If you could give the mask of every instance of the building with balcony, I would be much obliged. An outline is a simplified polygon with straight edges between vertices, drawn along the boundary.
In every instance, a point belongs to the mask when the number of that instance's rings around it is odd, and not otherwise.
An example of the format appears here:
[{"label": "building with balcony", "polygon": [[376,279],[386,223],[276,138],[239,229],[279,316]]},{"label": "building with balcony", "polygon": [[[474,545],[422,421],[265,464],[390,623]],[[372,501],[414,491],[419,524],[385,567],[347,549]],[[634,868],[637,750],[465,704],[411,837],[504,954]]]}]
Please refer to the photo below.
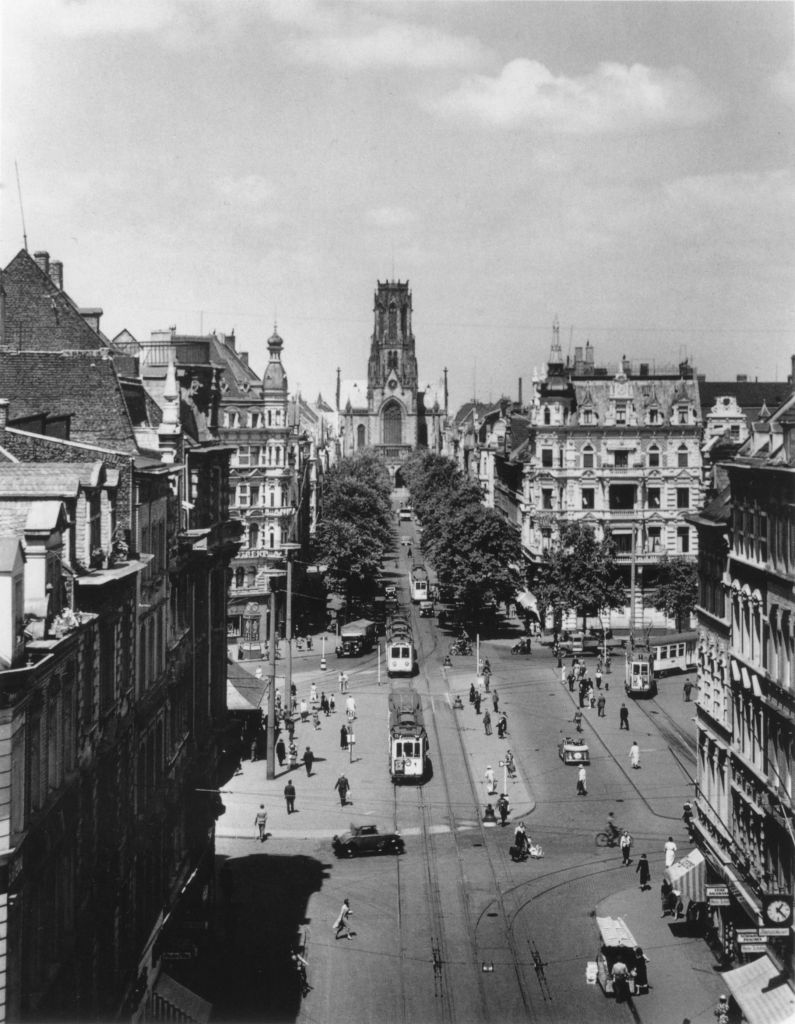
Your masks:
[{"label": "building with balcony", "polygon": [[434,452],[441,452],[447,413],[447,370],[442,383],[435,385],[419,383],[418,367],[412,323],[412,297],[408,282],[378,282],[374,300],[374,323],[366,380],[342,380],[337,370],[336,405],[341,454],[347,457],[360,448],[375,448],[384,457],[396,488],[404,487],[399,466],[414,449],[422,447]]},{"label": "building with balcony", "polygon": [[[765,913],[769,902],[782,899],[791,906],[795,882],[795,811],[793,807],[793,764],[795,728],[795,561],[795,393],[776,410],[751,426],[748,438],[734,457],[720,466],[728,485],[700,514],[690,518],[699,533],[699,675],[696,837],[716,880],[725,882],[730,896],[726,906],[713,909],[714,923],[727,958],[746,960],[736,930],[776,924]],[[769,954],[792,971],[793,928],[790,920],[785,935],[768,938]]]},{"label": "building with balcony", "polygon": [[23,250],[3,272],[0,360],[0,585],[11,601],[0,603],[2,726],[11,742],[3,745],[2,845],[4,924],[0,940],[2,1019],[106,1019],[135,1014],[157,995],[169,953],[180,955],[184,982],[197,952],[196,936],[205,933],[212,882],[220,745],[226,714],[226,577],[240,530],[228,518],[228,450],[217,442],[216,371],[198,360],[178,368],[173,357],[162,370],[159,405],[147,392],[138,372],[138,353],[115,346],[99,332],[97,309],[80,310],[63,291],[63,268],[42,252],[32,258]]}]

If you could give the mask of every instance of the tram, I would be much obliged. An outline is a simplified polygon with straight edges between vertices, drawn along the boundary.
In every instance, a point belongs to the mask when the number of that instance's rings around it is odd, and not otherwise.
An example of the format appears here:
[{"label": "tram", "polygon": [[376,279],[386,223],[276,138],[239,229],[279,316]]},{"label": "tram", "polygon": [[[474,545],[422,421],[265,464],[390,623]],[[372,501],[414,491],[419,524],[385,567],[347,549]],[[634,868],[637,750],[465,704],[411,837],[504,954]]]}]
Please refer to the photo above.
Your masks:
[{"label": "tram", "polygon": [[428,574],[424,566],[418,565],[413,567],[410,579],[411,601],[416,604],[429,598],[429,583]]},{"label": "tram", "polygon": [[625,688],[628,697],[635,698],[651,698],[656,696],[657,690],[656,678],[653,672],[650,658],[647,652],[635,651],[633,656],[627,656]]},{"label": "tram", "polygon": [[386,660],[387,674],[390,679],[396,676],[414,676],[416,664],[416,654],[410,631],[399,627],[389,633],[386,645]]},{"label": "tram", "polygon": [[389,716],[389,765],[390,775],[394,783],[409,781],[421,782],[425,779],[428,754],[428,739],[424,724],[421,696],[412,688],[404,690],[390,692],[388,700]]},{"label": "tram", "polygon": [[673,672],[688,672],[697,666],[697,632],[691,631],[682,633],[658,637],[650,639],[650,650],[653,663],[653,672],[657,676]]}]

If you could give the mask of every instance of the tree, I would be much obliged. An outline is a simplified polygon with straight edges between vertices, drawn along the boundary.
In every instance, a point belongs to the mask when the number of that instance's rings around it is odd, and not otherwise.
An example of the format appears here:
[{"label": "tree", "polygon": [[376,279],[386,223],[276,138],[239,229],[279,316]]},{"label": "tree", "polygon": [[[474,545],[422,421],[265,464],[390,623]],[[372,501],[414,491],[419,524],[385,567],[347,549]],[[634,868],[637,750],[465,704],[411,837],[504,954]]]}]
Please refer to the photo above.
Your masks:
[{"label": "tree", "polygon": [[393,528],[388,471],[378,456],[365,448],[332,467],[325,477],[320,519],[315,542],[318,557],[328,566],[327,579],[332,588],[342,590],[350,597],[356,594],[365,597],[372,594],[384,554],[393,541]]},{"label": "tree", "polygon": [[652,601],[657,610],[664,611],[667,616],[674,619],[677,631],[683,630],[683,623],[689,619],[696,607],[698,588],[698,573],[696,564],[681,557],[669,558],[667,554],[659,562],[657,568],[657,587],[653,594]]},{"label": "tree", "polygon": [[626,593],[615,560],[615,547],[609,533],[599,542],[591,525],[579,522],[563,522],[557,541],[546,554],[538,568],[533,587],[540,609],[544,613],[551,611],[556,632],[565,612],[572,610],[582,617],[584,630],[588,614],[595,614],[600,608],[617,608],[626,604]]},{"label": "tree", "polygon": [[494,603],[512,600],[521,584],[521,576],[518,567],[522,557],[520,538],[514,529],[497,513],[480,505],[467,504],[453,511],[440,521],[438,535],[434,543],[433,558],[439,584],[452,590],[455,599],[463,604],[470,619],[477,625],[482,619],[485,611]]}]

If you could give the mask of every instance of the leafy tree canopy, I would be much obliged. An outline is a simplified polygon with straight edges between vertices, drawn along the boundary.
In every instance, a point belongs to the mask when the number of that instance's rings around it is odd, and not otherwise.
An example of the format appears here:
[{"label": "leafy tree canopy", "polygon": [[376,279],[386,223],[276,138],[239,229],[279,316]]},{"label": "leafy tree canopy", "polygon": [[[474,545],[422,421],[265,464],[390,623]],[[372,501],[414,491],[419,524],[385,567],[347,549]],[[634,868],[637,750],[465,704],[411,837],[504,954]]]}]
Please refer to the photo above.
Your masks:
[{"label": "leafy tree canopy", "polygon": [[698,571],[695,563],[679,557],[670,558],[665,554],[658,564],[657,569],[658,584],[652,598],[655,608],[664,612],[675,621],[677,630],[681,630],[693,612],[697,601],[698,585]]},{"label": "leafy tree canopy", "polygon": [[626,594],[615,560],[615,547],[609,533],[599,542],[591,525],[575,522],[562,522],[558,538],[539,565],[533,586],[535,595],[542,610],[551,611],[556,622],[570,609],[583,617],[601,608],[618,608],[626,603]]}]

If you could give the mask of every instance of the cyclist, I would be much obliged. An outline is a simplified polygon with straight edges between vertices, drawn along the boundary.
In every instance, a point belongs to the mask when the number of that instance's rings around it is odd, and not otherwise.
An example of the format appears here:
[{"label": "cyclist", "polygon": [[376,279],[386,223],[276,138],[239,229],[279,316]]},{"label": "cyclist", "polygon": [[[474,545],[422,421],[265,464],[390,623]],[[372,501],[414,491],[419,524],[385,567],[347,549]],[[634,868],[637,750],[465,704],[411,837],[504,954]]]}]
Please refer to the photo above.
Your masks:
[{"label": "cyclist", "polygon": [[614,845],[621,833],[621,831],[615,822],[613,812],[608,812],[606,827],[606,831],[609,842]]}]

